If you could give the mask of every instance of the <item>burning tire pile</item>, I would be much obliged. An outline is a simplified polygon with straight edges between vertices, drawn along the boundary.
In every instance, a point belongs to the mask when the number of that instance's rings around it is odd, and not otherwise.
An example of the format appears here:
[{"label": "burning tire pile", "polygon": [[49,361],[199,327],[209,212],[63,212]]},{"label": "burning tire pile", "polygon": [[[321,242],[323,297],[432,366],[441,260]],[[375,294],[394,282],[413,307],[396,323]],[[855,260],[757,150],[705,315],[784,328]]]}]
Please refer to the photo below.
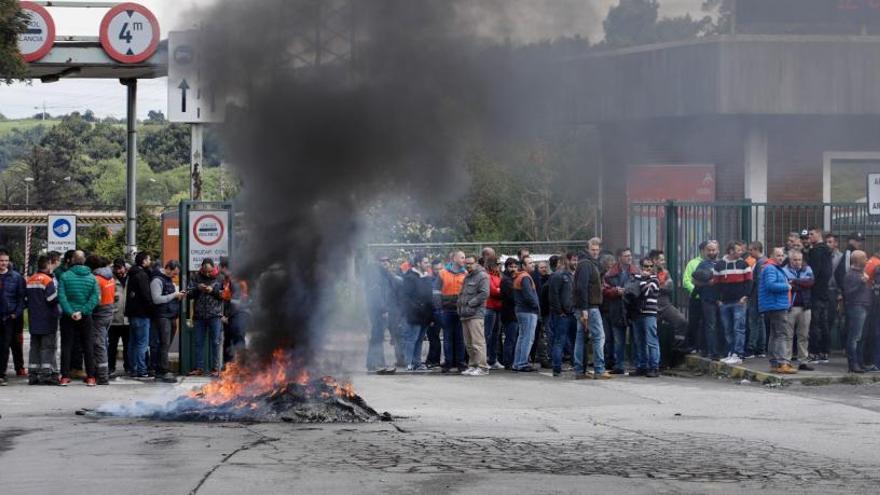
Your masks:
[{"label": "burning tire pile", "polygon": [[271,362],[266,366],[250,367],[238,362],[230,363],[219,378],[164,404],[138,402],[132,405],[108,405],[84,413],[91,416],[137,417],[165,421],[236,422],[348,423],[390,421],[392,417],[387,413],[379,414],[355,393],[350,383],[339,384],[332,376],[312,377],[308,372],[298,367],[289,355],[279,350],[274,353]]}]

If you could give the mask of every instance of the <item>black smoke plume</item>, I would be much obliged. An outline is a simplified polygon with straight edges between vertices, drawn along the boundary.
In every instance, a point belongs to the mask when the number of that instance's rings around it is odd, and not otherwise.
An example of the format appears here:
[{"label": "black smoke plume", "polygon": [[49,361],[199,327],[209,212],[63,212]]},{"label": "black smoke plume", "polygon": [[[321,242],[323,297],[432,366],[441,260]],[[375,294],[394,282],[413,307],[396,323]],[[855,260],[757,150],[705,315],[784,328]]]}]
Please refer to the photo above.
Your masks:
[{"label": "black smoke plume", "polygon": [[[460,165],[465,146],[506,126],[518,101],[498,100],[498,85],[516,73],[505,58],[487,63],[485,56],[489,43],[483,28],[506,36],[515,13],[507,5],[523,8],[528,2],[461,0],[355,0],[348,30],[324,31],[323,36],[340,36],[321,56],[308,51],[321,16],[342,15],[332,9],[345,2],[305,0],[227,0],[201,12],[206,30],[203,49],[211,53],[205,75],[216,87],[223,87],[232,102],[223,131],[230,158],[244,184],[240,204],[246,222],[244,244],[236,270],[249,278],[258,277],[259,295],[249,333],[255,357],[267,359],[275,348],[293,349],[307,362],[326,329],[328,294],[356,249],[359,211],[385,192],[404,192],[428,204],[449,198],[468,186]],[[537,2],[552,7],[554,16],[569,19],[558,6],[587,8],[577,1]],[[349,57],[335,58],[339,50],[347,50],[345,35],[355,42]],[[540,8],[528,15],[543,15]]]}]

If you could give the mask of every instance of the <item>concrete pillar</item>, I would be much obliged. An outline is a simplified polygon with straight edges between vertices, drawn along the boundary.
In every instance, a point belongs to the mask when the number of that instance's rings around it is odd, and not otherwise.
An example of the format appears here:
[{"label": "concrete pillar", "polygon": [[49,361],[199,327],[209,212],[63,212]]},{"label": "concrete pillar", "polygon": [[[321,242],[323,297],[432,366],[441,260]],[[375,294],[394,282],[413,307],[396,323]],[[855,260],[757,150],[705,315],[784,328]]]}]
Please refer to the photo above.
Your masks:
[{"label": "concrete pillar", "polygon": [[[766,203],[768,199],[767,175],[768,171],[768,138],[767,131],[759,125],[750,124],[745,136],[744,163],[744,195],[754,203]],[[766,241],[765,228],[766,209],[762,207],[756,207],[757,213],[752,226],[752,238],[762,242]]]}]

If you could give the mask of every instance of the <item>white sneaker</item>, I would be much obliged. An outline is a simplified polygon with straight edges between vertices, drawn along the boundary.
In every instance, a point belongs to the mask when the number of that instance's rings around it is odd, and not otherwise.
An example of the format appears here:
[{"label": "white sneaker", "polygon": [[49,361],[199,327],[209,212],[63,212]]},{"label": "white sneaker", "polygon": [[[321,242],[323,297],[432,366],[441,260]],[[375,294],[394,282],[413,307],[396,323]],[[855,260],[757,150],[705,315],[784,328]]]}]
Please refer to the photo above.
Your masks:
[{"label": "white sneaker", "polygon": [[742,359],[736,354],[734,354],[725,362],[729,365],[735,365],[742,364]]},{"label": "white sneaker", "polygon": [[504,365],[497,361],[489,368],[496,370],[504,369],[505,368]]},{"label": "white sneaker", "polygon": [[475,370],[479,369],[477,368],[469,368],[461,372],[461,375],[464,375],[469,376],[474,374]]},{"label": "white sneaker", "polygon": [[489,375],[489,371],[481,368],[473,368],[474,372],[470,373],[470,376],[484,376]]}]

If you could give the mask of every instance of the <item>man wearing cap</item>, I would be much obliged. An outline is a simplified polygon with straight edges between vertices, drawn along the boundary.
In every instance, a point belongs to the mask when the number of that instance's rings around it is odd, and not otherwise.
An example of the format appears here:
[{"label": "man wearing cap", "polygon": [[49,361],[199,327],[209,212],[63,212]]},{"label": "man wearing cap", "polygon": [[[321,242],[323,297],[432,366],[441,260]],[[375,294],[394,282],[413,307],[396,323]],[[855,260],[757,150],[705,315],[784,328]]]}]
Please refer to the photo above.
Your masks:
[{"label": "man wearing cap", "polygon": [[807,258],[807,265],[812,269],[815,283],[811,291],[811,310],[812,316],[810,326],[809,350],[813,358],[811,362],[818,364],[827,362],[827,356],[830,351],[830,338],[829,313],[833,311],[836,298],[831,300],[829,287],[832,279],[832,251],[823,239],[823,231],[815,226],[808,231],[810,248]]}]

